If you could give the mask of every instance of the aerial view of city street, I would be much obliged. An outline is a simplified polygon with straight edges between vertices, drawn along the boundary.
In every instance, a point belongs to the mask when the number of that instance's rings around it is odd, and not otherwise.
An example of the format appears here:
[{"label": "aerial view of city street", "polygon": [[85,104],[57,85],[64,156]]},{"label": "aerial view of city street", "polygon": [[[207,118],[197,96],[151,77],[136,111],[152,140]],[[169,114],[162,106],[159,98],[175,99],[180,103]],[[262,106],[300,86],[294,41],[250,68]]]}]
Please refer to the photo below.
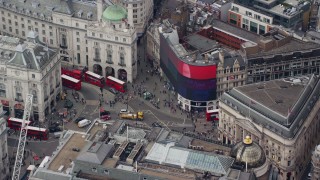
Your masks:
[{"label": "aerial view of city street", "polygon": [[320,0],[0,0],[0,180],[215,180],[320,180],[320,76]]}]

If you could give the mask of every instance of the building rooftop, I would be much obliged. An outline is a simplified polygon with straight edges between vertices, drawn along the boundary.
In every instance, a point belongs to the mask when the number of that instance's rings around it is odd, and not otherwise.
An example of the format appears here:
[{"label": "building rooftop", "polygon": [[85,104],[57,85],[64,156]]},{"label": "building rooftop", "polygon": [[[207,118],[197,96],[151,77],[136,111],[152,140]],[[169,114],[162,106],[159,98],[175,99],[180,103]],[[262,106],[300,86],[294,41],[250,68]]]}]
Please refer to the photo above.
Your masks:
[{"label": "building rooftop", "polygon": [[185,42],[189,44],[191,46],[196,50],[199,50],[200,53],[203,53],[208,51],[214,48],[217,48],[219,45],[217,41],[213,40],[210,39],[205,37],[198,34],[193,34],[188,36],[187,36],[184,38]]},{"label": "building rooftop", "polygon": [[305,6],[309,6],[310,4],[310,2],[306,1],[288,0],[286,0],[284,1],[270,9],[270,11],[281,16],[290,17],[294,16],[300,13],[302,8]]},{"label": "building rooftop", "polygon": [[257,83],[234,88],[227,93],[224,93],[221,97],[221,101],[242,114],[246,117],[251,119],[256,123],[278,134],[287,138],[292,138],[298,131],[303,123],[301,123],[309,114],[317,99],[320,93],[320,85],[319,78],[313,74],[311,77],[303,77],[289,78]]},{"label": "building rooftop", "polygon": [[74,133],[68,141],[62,148],[58,153],[54,159],[53,159],[48,168],[50,170],[58,172],[58,169],[62,166],[64,166],[63,171],[70,167],[71,163],[75,160],[80,153],[72,150],[74,148],[79,148],[82,152],[83,150],[83,149],[87,143],[83,134],[75,133]]},{"label": "building rooftop", "polygon": [[2,36],[0,34],[0,63],[30,69],[39,71],[43,69],[45,65],[47,65],[57,53],[57,49],[47,47],[47,46],[39,41],[37,34],[33,34],[33,36],[28,42],[20,43],[20,39],[12,37]]},{"label": "building rooftop", "polygon": [[52,21],[52,13],[54,12],[61,13],[76,17],[81,19],[90,20],[97,20],[96,5],[96,1],[84,0],[63,0],[65,1],[57,0],[48,0],[34,1],[28,0],[24,1],[20,0],[0,0],[0,7],[2,7],[14,11],[16,11],[21,14],[34,17],[48,21]]},{"label": "building rooftop", "polygon": [[295,52],[308,51],[312,50],[313,49],[319,49],[320,47],[320,45],[312,42],[307,42],[299,40],[295,38],[292,38],[289,42],[281,46],[276,48],[272,48],[271,50],[265,51],[262,50],[257,53],[253,54],[247,55],[247,58],[253,58],[269,56],[274,56],[280,54],[280,55],[285,54],[291,54]]},{"label": "building rooftop", "polygon": [[197,171],[208,171],[217,174],[221,174],[225,175],[233,163],[234,159],[230,157],[215,154],[211,153],[207,153],[174,146],[174,143],[170,143],[166,144],[155,143],[146,157],[145,160],[151,162],[155,162],[161,164],[165,164],[178,167],[183,168],[191,169]]},{"label": "building rooftop", "polygon": [[81,153],[77,158],[77,160],[79,160],[93,163],[97,164],[101,164],[110,152],[113,151],[114,147],[114,146],[110,144],[106,144],[101,142],[94,142],[90,141],[92,142],[88,142],[81,152]]},{"label": "building rooftop", "polygon": [[228,34],[231,34],[236,37],[245,41],[257,42],[260,36],[258,34],[245,30],[241,28],[236,27],[226,23],[219,20],[213,20],[212,25],[213,28]]}]

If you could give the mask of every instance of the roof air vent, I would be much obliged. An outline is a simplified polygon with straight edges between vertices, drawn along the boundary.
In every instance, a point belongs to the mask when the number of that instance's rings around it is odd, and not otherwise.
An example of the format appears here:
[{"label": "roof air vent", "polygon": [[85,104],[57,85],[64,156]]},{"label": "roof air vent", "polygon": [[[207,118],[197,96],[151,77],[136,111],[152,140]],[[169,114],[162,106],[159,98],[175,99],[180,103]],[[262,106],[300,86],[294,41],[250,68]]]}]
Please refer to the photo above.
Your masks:
[{"label": "roof air vent", "polygon": [[260,89],[264,89],[264,86],[261,86],[261,85],[256,88]]},{"label": "roof air vent", "polygon": [[274,101],[278,104],[284,103],[283,102],[283,100],[279,99],[277,99]]},{"label": "roof air vent", "polygon": [[286,85],[280,85],[281,90],[282,89],[285,89],[289,87]]}]

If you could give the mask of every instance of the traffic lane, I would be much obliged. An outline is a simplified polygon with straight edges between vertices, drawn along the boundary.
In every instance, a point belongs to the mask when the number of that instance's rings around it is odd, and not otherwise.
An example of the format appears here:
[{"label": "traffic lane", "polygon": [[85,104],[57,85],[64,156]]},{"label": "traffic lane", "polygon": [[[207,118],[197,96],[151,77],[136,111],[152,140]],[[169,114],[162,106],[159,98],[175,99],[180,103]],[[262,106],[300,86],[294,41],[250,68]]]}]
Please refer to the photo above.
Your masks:
[{"label": "traffic lane", "polygon": [[156,117],[162,121],[170,121],[182,124],[182,123],[187,124],[192,124],[192,120],[190,119],[185,118],[183,119],[171,116],[166,114],[166,113],[159,111],[156,110],[151,107],[148,106],[144,101],[137,98],[135,98],[130,101],[129,102],[129,106],[133,108],[135,112],[136,111],[148,111],[148,110],[152,112]]},{"label": "traffic lane", "polygon": [[99,89],[99,87],[86,83],[82,82],[82,87],[80,91],[82,94],[84,98],[84,99],[89,100],[99,100],[100,95],[101,93]]}]

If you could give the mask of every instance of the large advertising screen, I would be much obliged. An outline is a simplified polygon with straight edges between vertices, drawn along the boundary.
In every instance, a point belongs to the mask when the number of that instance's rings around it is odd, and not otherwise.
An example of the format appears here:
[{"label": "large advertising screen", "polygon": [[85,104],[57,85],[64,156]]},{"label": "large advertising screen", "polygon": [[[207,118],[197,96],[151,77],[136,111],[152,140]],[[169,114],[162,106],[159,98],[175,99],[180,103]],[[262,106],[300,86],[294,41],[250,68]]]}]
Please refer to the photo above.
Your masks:
[{"label": "large advertising screen", "polygon": [[165,74],[178,93],[185,98],[194,101],[207,101],[216,99],[216,65],[201,66],[191,65],[184,62],[175,55],[175,54],[166,41],[163,36],[161,36],[160,49],[161,56],[160,61],[160,65]]}]

